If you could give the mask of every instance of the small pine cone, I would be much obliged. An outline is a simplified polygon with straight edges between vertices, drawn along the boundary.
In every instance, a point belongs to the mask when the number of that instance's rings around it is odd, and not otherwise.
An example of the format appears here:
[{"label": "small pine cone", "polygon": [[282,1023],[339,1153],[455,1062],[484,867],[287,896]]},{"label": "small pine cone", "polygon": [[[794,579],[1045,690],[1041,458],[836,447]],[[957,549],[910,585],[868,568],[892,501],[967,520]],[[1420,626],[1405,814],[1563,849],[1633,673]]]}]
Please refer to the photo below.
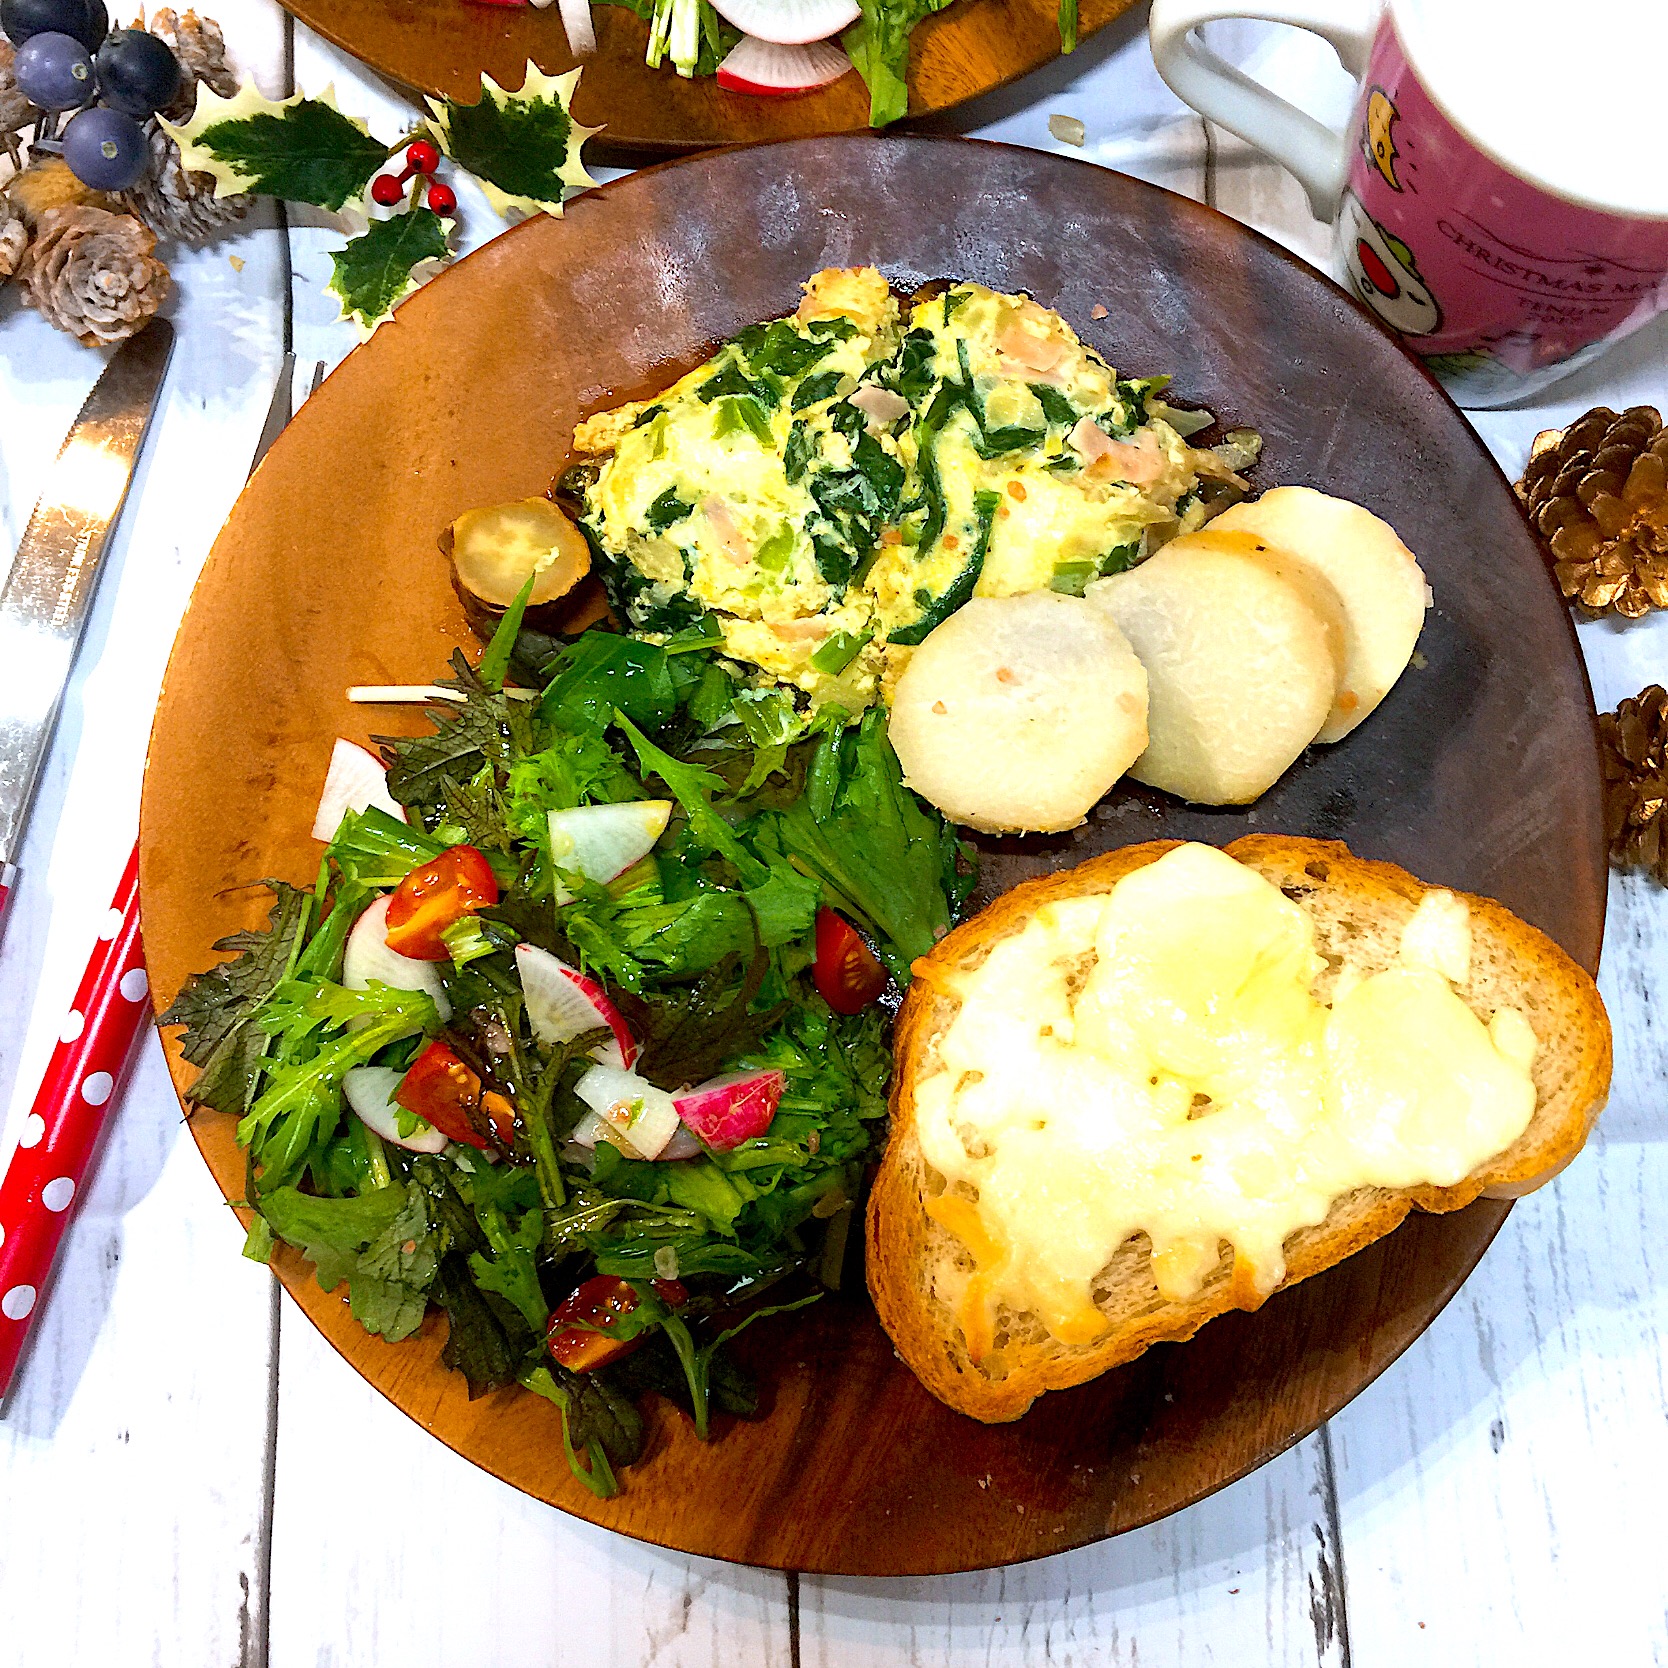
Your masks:
[{"label": "small pine cone", "polygon": [[226,63],[224,36],[218,23],[188,10],[182,15],[165,8],[153,15],[148,30],[169,45],[181,65],[181,83],[175,99],[161,114],[177,125],[187,120],[194,111],[197,83],[204,83],[220,97],[230,98],[236,90],[238,82]]},{"label": "small pine cone", "polygon": [[17,272],[29,243],[29,232],[21,217],[15,211],[7,198],[0,194],[0,279],[9,278]]},{"label": "small pine cone", "polygon": [[1655,408],[1640,405],[1619,415],[1605,407],[1592,410],[1561,434],[1550,430],[1538,438],[1517,490],[1552,565],[1561,593],[1591,617],[1608,612],[1635,619],[1654,607],[1668,607],[1668,435]]},{"label": "small pine cone", "polygon": [[27,301],[55,325],[88,346],[109,345],[130,337],[155,314],[170,290],[168,267],[154,257],[155,235],[133,216],[87,206],[50,209],[42,217],[19,271]]},{"label": "small pine cone", "polygon": [[41,113],[18,91],[13,72],[15,52],[10,42],[0,35],[0,140],[8,151],[13,149],[17,135],[35,123]]},{"label": "small pine cone", "polygon": [[1668,751],[1668,692],[1660,685],[1650,685],[1637,696],[1623,701],[1615,712],[1599,716],[1606,830],[1610,860],[1616,867],[1644,867],[1659,883],[1668,884]]},{"label": "small pine cone", "polygon": [[119,200],[83,185],[60,156],[46,154],[33,159],[27,167],[10,181],[7,192],[12,208],[32,231],[38,230],[44,215],[52,210],[88,206],[118,212]]},{"label": "small pine cone", "polygon": [[122,207],[145,223],[160,238],[199,242],[246,215],[251,201],[245,194],[216,198],[214,176],[183,169],[178,145],[157,125],[148,132],[151,163],[138,185],[122,195]]}]

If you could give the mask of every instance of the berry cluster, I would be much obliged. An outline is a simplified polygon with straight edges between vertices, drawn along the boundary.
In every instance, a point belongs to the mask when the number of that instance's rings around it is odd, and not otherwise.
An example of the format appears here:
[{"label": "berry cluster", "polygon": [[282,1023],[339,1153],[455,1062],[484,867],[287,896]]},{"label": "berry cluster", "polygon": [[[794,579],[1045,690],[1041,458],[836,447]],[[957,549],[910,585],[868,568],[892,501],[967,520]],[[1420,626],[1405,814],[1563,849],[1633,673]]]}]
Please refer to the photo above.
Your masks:
[{"label": "berry cluster", "polygon": [[406,166],[398,175],[380,174],[371,181],[369,194],[373,202],[383,207],[394,207],[405,199],[407,182],[415,175],[424,180],[427,206],[442,217],[452,215],[458,206],[456,196],[451,187],[432,178],[441,161],[438,147],[429,140],[416,140],[407,147],[405,154]]},{"label": "berry cluster", "polygon": [[41,111],[58,114],[72,112],[60,135],[64,160],[82,183],[95,190],[121,193],[137,184],[148,166],[149,152],[141,123],[169,104],[178,93],[182,69],[167,43],[138,27],[111,31],[105,0],[0,0],[0,27],[16,49],[13,73],[19,93]]}]

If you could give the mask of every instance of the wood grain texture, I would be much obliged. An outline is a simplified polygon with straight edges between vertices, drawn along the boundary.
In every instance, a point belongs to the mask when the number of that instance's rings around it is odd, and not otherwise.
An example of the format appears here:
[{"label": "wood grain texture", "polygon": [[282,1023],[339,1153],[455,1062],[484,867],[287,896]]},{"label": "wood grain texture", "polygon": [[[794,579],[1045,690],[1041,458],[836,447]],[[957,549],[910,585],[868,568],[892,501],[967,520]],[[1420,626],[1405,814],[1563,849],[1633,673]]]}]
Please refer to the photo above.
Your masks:
[{"label": "wood grain texture", "polygon": [[[331,736],[363,737],[371,721],[345,704],[346,684],[427,679],[463,633],[431,540],[463,507],[538,490],[555,471],[575,417],[657,386],[713,339],[790,306],[805,272],[880,252],[900,285],[949,269],[1056,301],[1126,368],[1174,368],[1180,389],[1263,426],[1281,474],[1352,492],[1385,511],[1426,559],[1444,602],[1424,644],[1429,664],[1349,742],[1312,759],[1249,813],[1185,812],[1141,791],[1113,796],[1079,844],[989,844],[985,891],[1099,848],[1166,833],[1219,839],[1258,826],[1344,836],[1438,881],[1496,894],[1590,960],[1597,946],[1595,792],[1572,637],[1500,481],[1463,426],[1349,302],[1219,218],[1105,173],[987,146],[854,138],[712,157],[698,166],[638,176],[495,243],[408,302],[395,322],[340,367],[262,465],[222,540],[176,650],[152,754],[144,812],[146,932],[160,1000],[207,958],[211,940],[262,912],[249,881],[313,868],[305,830]],[[286,1252],[279,1271],[332,1342],[421,1423],[521,1488],[641,1537],[756,1563],[853,1572],[949,1569],[1034,1555],[1142,1523],[1231,1479],[1313,1428],[1409,1342],[1469,1268],[1502,1215],[1484,1208],[1418,1223],[1263,1312],[1216,1322],[1206,1340],[1056,1398],[1011,1431],[969,1430],[899,1368],[862,1302],[845,1298],[745,1342],[769,1372],[775,1408],[702,1449],[675,1416],[658,1415],[652,1453],[620,1500],[598,1504],[565,1474],[552,1408],[514,1391],[468,1404],[460,1382],[436,1370],[442,1320],[399,1349],[366,1337]],[[229,1194],[243,1185],[229,1121],[198,1113],[193,1126]],[[1527,796],[1544,810],[1535,838],[1478,846],[1477,829],[1516,829]],[[1058,248],[1038,251],[1020,232],[1039,217],[1062,229]],[[1339,441],[1360,430],[1379,437],[1370,461]],[[351,455],[352,492],[319,487]],[[1453,782],[1465,781],[1465,816],[1445,815]],[[1115,324],[1089,321],[1093,301],[1110,303]],[[192,789],[207,778],[220,786],[210,807]],[[816,1469],[831,1454],[844,1456],[837,1480]],[[1473,544],[1497,552],[1486,568],[1469,560]],[[1521,654],[1489,652],[1503,631]]]},{"label": "wood grain texture", "polygon": [[[682,79],[668,65],[653,71],[643,61],[649,26],[622,6],[598,4],[592,8],[599,49],[583,62],[571,56],[557,8],[471,4],[464,0],[284,0],[296,17],[376,70],[409,87],[471,103],[477,98],[483,73],[506,87],[518,87],[529,59],[549,74],[584,65],[573,113],[585,125],[604,126],[600,151],[632,162],[729,143],[751,143],[867,128],[869,89],[854,72],[808,95],[770,98],[727,92],[712,78]],[[928,117],[1004,85],[1059,55],[1057,0],[962,0],[921,23],[911,37],[909,114]],[[1086,38],[1129,8],[1134,0],[1080,0],[1080,38]]]},{"label": "wood grain texture", "polygon": [[1138,1668],[1144,1664],[1264,1664],[1268,1668],[1348,1668],[1349,1646],[1343,1603],[1341,1551],[1331,1506],[1331,1469],[1323,1437],[1316,1435],[1204,1503],[1098,1546],[1006,1569],[919,1581],[862,1581],[808,1576],[800,1583],[800,1661],[808,1668],[1042,1668]]}]

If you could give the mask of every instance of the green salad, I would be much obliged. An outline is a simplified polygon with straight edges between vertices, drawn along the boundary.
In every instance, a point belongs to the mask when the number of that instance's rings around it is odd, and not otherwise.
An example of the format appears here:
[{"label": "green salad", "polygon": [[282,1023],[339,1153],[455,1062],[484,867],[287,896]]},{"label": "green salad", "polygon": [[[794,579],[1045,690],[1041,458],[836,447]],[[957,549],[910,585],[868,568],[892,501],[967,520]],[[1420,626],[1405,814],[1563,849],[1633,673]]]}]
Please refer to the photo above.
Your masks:
[{"label": "green salad", "polygon": [[556,1404],[575,1477],[604,1496],[641,1448],[640,1397],[654,1390],[682,1406],[705,1438],[713,1411],[749,1416],[756,1392],[723,1348],[738,1329],[837,1288],[864,1173],[885,1125],[890,1007],[911,966],[952,923],[973,885],[972,861],[942,819],[903,787],[880,713],[800,712],[784,691],[752,686],[701,621],[662,643],[594,629],[568,641],[521,630],[521,608],[512,606],[476,668],[456,653],[450,700],[434,706],[432,735],[381,739],[383,760],[338,742],[360,773],[321,807],[322,858],[310,890],[275,881],[269,926],[221,941],[229,958],[189,981],[162,1022],[183,1025],[195,1101],[237,1117],[253,1216],[246,1254],[265,1261],[280,1240],[297,1249],[368,1331],[398,1342],[439,1309],[449,1330],[443,1356],[478,1395],[516,1382]]}]

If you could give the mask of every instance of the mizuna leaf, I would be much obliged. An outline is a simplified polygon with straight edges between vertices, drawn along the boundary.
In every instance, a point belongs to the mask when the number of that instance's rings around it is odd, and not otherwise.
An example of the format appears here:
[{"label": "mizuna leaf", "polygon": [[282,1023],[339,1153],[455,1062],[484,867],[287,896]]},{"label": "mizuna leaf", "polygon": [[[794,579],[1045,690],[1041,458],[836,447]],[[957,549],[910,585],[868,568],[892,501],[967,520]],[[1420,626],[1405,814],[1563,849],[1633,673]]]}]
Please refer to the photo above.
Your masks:
[{"label": "mizuna leaf", "polygon": [[200,81],[194,113],[182,127],[162,121],[161,126],[179,144],[183,169],[213,175],[218,198],[239,193],[268,195],[336,211],[361,197],[370,178],[388,158],[389,148],[369,134],[365,124],[340,112],[329,87],[317,99],[299,94],[278,102],[267,98],[247,80],[230,99],[223,99]]},{"label": "mizuna leaf", "polygon": [[447,156],[477,177],[494,209],[507,219],[512,209],[528,215],[541,211],[560,216],[564,196],[595,184],[584,168],[580,154],[582,143],[599,129],[582,127],[571,118],[571,99],[580,74],[578,69],[556,77],[547,76],[529,59],[521,89],[510,93],[483,75],[481,99],[475,104],[430,101],[437,139]]},{"label": "mizuna leaf", "polygon": [[372,221],[366,232],[350,240],[342,250],[332,255],[334,273],[326,289],[340,301],[341,317],[352,321],[364,339],[391,313],[396,304],[419,285],[413,270],[426,261],[443,259],[449,254],[447,239],[450,222],[443,221],[431,209],[419,206],[386,219]]}]

